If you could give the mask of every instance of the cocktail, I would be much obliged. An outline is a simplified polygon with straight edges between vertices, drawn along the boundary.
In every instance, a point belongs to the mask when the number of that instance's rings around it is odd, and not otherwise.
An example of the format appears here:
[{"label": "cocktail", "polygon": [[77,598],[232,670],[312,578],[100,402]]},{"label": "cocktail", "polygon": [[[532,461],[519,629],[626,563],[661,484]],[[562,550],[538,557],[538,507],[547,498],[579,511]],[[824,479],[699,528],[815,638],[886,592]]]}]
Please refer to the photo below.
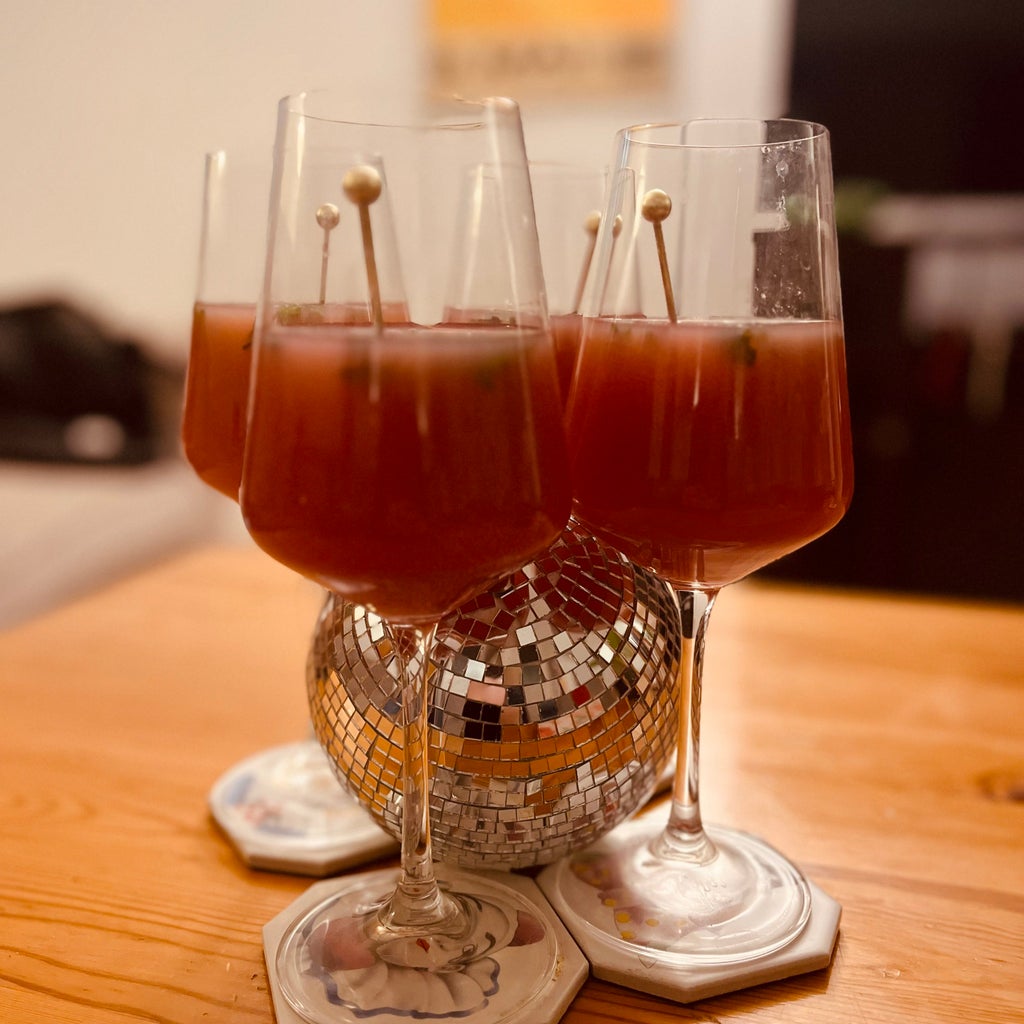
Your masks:
[{"label": "cocktail", "polygon": [[622,216],[621,237],[602,230],[595,259],[595,279],[567,415],[575,516],[585,527],[670,583],[677,591],[687,651],[681,676],[678,762],[668,823],[646,816],[548,871],[542,883],[575,935],[600,935],[620,956],[677,971],[721,969],[767,957],[797,941],[811,917],[811,892],[799,869],[761,839],[729,828],[703,826],[698,795],[698,757],[703,654],[709,618],[719,590],[819,536],[840,520],[851,498],[853,478],[828,134],[822,127],[801,122],[724,120],[635,127],[620,132],[606,221]]},{"label": "cocktail", "polygon": [[429,814],[428,692],[434,631],[441,616],[550,546],[567,521],[570,504],[562,413],[553,349],[546,321],[537,239],[518,108],[508,99],[460,105],[456,119],[411,126],[361,124],[339,118],[339,100],[329,94],[306,94],[281,101],[265,285],[259,311],[240,502],[247,527],[258,544],[274,558],[388,622],[399,674],[403,737],[401,869],[339,879],[327,896],[299,913],[272,957],[278,985],[290,1008],[310,1021],[425,1016],[479,1021],[557,1019],[583,978],[574,966],[564,978],[566,935],[535,886],[433,864]]}]

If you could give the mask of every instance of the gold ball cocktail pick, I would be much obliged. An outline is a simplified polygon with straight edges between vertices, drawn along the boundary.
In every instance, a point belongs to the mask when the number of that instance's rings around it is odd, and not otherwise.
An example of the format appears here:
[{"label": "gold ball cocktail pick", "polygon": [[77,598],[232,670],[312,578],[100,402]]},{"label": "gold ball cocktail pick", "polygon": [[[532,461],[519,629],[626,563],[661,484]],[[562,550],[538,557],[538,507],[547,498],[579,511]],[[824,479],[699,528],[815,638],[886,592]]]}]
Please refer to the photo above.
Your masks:
[{"label": "gold ball cocktail pick", "polygon": [[324,231],[322,250],[319,301],[322,306],[326,300],[326,288],[330,243],[330,233],[338,224],[340,220],[340,213],[338,207],[332,203],[324,203],[316,209],[316,221]]},{"label": "gold ball cocktail pick", "polygon": [[642,216],[653,225],[669,320],[673,323],[677,321],[677,316],[662,227],[662,222],[670,215],[672,208],[672,199],[662,189],[652,189],[644,195],[641,206]]},{"label": "gold ball cocktail pick", "polygon": [[378,329],[383,328],[383,315],[379,281],[375,256],[369,208],[380,196],[382,189],[382,180],[378,171],[369,165],[359,165],[350,169],[342,178],[342,190],[347,198],[358,207],[368,282],[374,322]]},{"label": "gold ball cocktail pick", "polygon": [[[587,250],[585,254],[575,293],[572,312],[578,313],[580,308],[596,245],[596,241],[602,218],[601,212],[595,210],[590,212],[584,219],[583,227],[589,238]],[[613,221],[613,240],[618,238],[622,227],[622,217],[618,214]]]},{"label": "gold ball cocktail pick", "polygon": [[601,213],[595,210],[587,214],[582,225],[588,237],[588,243],[575,293],[572,312],[578,312],[580,307],[585,286],[595,249],[597,236],[601,221]]}]

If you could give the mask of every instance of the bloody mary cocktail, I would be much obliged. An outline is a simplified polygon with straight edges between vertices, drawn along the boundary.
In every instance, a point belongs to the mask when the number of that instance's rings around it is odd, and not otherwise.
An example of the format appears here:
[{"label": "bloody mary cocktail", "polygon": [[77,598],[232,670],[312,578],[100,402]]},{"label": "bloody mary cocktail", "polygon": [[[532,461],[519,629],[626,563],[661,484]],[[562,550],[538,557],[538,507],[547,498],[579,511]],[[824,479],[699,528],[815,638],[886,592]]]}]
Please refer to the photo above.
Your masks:
[{"label": "bloody mary cocktail", "polygon": [[834,321],[677,322],[592,320],[586,327],[567,423],[577,519],[599,536],[679,588],[715,588],[740,578],[829,530],[842,516],[852,495],[853,476],[842,327]]},{"label": "bloody mary cocktail", "polygon": [[571,498],[565,456],[562,410],[550,342],[545,333],[502,326],[385,326],[380,333],[370,328],[299,324],[273,327],[260,342],[241,499],[246,525],[258,544],[274,558],[399,625],[430,622],[547,547],[565,526]]},{"label": "bloody mary cocktail", "polygon": [[200,479],[237,501],[245,437],[247,402],[255,306],[251,304],[197,304],[194,309],[190,356],[187,374],[182,426],[182,441],[186,457]]}]

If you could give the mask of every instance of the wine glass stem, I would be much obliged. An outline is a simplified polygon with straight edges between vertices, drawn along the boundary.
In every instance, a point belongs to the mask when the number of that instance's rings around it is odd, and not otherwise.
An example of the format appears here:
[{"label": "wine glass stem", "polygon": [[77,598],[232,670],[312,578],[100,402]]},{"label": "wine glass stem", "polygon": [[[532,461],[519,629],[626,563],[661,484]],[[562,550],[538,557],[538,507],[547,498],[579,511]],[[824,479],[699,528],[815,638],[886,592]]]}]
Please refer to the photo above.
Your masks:
[{"label": "wine glass stem", "polygon": [[699,800],[699,762],[702,677],[706,632],[718,590],[679,590],[677,596],[681,619],[682,647],[679,666],[679,711],[677,757],[669,822],[655,843],[655,851],[659,856],[694,863],[707,863],[716,857],[716,848],[703,829]]},{"label": "wine glass stem", "polygon": [[401,875],[397,887],[383,914],[383,923],[391,929],[415,929],[434,926],[450,921],[460,914],[458,906],[439,889],[433,867],[429,814],[430,770],[428,741],[429,711],[428,686],[434,668],[430,658],[436,626],[425,629],[414,627],[394,627],[394,636],[399,648],[403,670],[402,691],[403,751],[402,799]]}]

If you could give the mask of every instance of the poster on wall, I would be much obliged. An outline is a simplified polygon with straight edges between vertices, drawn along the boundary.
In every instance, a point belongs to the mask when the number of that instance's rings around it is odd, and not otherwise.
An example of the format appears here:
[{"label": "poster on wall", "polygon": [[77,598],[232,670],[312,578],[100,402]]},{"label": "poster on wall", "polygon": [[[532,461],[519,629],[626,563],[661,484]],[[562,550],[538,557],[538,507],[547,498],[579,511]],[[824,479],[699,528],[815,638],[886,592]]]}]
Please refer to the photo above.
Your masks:
[{"label": "poster on wall", "polygon": [[668,84],[674,19],[679,16],[680,0],[430,0],[430,92],[435,95],[458,95],[469,98],[491,95],[510,95],[522,99],[569,99],[647,94],[664,90]]}]

